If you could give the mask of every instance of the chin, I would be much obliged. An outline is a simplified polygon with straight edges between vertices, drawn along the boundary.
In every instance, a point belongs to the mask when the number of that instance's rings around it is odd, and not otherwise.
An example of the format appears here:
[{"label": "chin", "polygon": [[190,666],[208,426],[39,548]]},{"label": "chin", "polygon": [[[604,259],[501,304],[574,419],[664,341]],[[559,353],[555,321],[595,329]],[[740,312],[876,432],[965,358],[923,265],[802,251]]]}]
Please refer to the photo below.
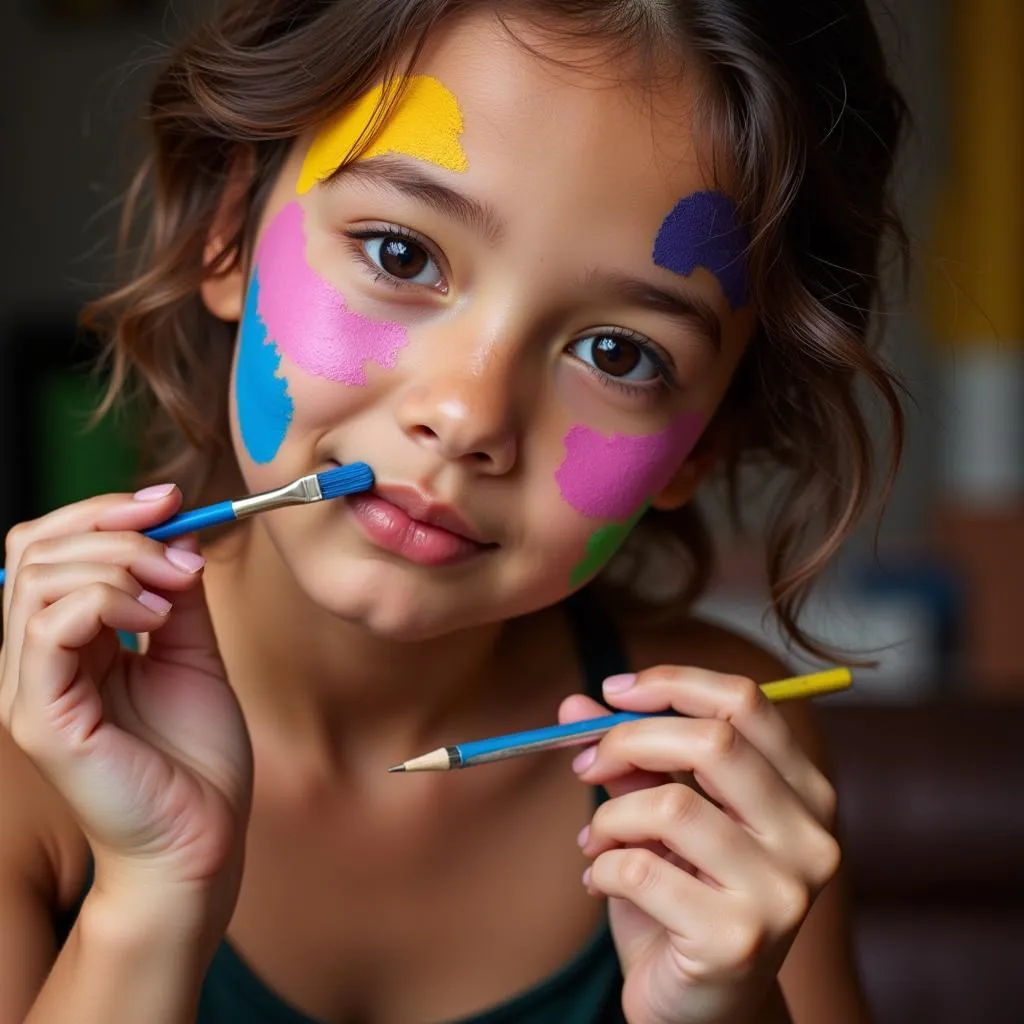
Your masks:
[{"label": "chin", "polygon": [[480,615],[481,607],[472,607],[463,595],[462,588],[434,588],[428,582],[397,566],[374,560],[346,560],[343,568],[325,573],[322,567],[303,573],[299,580],[302,589],[315,604],[332,615],[383,639],[396,642],[414,642],[434,639],[488,621]]}]

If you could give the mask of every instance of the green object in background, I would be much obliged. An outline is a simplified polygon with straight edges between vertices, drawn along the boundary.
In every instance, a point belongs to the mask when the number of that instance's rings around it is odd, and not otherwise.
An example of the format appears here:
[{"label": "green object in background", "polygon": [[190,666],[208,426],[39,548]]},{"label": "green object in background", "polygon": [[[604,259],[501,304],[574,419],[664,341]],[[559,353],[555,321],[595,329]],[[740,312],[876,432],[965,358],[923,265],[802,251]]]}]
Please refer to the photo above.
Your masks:
[{"label": "green object in background", "polygon": [[44,381],[36,405],[35,435],[39,440],[37,460],[39,514],[93,495],[113,491],[132,490],[138,462],[137,447],[128,439],[137,433],[129,410],[111,412],[93,427],[89,419],[104,395],[105,380],[84,371],[78,373],[55,374]]}]

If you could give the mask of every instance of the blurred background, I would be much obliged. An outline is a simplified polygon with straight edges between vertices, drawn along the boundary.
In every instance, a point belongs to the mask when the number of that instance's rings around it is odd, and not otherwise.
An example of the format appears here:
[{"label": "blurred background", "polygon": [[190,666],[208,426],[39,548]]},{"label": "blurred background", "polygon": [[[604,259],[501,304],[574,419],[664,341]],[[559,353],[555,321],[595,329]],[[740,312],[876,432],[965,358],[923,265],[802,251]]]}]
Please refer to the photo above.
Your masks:
[{"label": "blurred background", "polygon": [[[853,539],[806,610],[804,624],[817,637],[875,658],[876,666],[858,672],[856,688],[824,709],[842,796],[858,922],[858,952],[881,1021],[1015,1021],[1024,1019],[1024,985],[1019,978],[1024,948],[1024,643],[1024,198],[1024,82],[1024,4],[1017,0],[891,0],[872,5],[916,122],[900,167],[899,192],[914,246],[914,273],[906,296],[895,289],[884,322],[884,351],[910,387],[909,438],[902,470],[881,525],[869,524]],[[133,467],[132,425],[84,428],[102,383],[81,370],[90,348],[75,335],[75,311],[109,280],[118,201],[140,141],[133,122],[163,48],[211,5],[208,0],[4,0],[0,119],[7,160],[0,161],[0,196],[7,249],[0,266],[0,527],[93,492],[128,485]],[[779,648],[795,664],[768,617],[756,541],[728,535],[720,578],[702,611]]]}]

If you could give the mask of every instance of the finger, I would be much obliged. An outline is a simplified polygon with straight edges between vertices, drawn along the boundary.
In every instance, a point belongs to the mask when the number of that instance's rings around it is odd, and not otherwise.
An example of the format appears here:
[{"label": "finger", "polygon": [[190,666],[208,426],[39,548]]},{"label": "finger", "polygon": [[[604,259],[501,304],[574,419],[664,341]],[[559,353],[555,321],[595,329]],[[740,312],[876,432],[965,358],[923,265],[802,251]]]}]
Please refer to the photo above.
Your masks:
[{"label": "finger", "polygon": [[656,841],[677,857],[722,888],[740,892],[771,888],[776,871],[763,850],[743,828],[694,790],[680,783],[669,784],[628,794],[602,804],[594,814],[586,841],[581,848],[586,856],[593,857],[621,845],[628,846]]},{"label": "finger", "polygon": [[808,757],[777,707],[765,697],[759,686],[750,679],[691,668],[659,666],[630,677],[617,677],[624,680],[635,679],[633,685],[620,688],[605,686],[604,694],[608,702],[624,710],[637,711],[659,711],[671,708],[689,717],[721,720],[732,724],[776,769],[820,822],[829,823],[834,809],[834,791],[826,778]]},{"label": "finger", "polygon": [[18,664],[25,623],[40,610],[73,590],[93,582],[108,584],[137,597],[144,589],[161,593],[178,591],[194,585],[194,576],[202,564],[192,553],[176,551],[135,532],[80,534],[32,543],[23,554],[20,568],[14,581],[6,635],[11,665]]},{"label": "finger", "polygon": [[622,724],[608,733],[599,743],[593,764],[579,776],[585,781],[601,785],[637,769],[654,772],[691,771],[701,788],[771,849],[786,857],[792,856],[812,828],[820,828],[801,801],[773,767],[730,723],[718,720],[655,717]]},{"label": "finger", "polygon": [[615,898],[625,899],[649,915],[671,933],[695,945],[706,935],[709,922],[720,918],[729,898],[713,889],[709,885],[649,850],[641,848],[617,848],[600,853],[583,876],[589,891]]},{"label": "finger", "polygon": [[144,632],[157,628],[169,612],[170,603],[158,595],[143,590],[137,598],[122,590],[104,583],[92,583],[73,591],[32,617],[26,625],[16,686],[9,714],[12,730],[17,725],[27,743],[38,743],[58,731],[71,743],[81,743],[99,723],[102,713],[101,699],[95,684],[80,672],[81,659],[80,650],[97,637],[104,628],[134,632]]},{"label": "finger", "polygon": [[[208,608],[201,578],[196,585],[176,597],[174,610],[150,637],[146,655],[151,660],[184,667],[220,679],[225,675],[218,644]],[[202,559],[196,537],[189,536],[177,539],[169,544],[172,549]]]},{"label": "finger", "polygon": [[[558,716],[559,723],[567,723],[600,717],[610,714],[608,708],[585,695],[575,694],[565,699],[559,707]],[[657,786],[669,782],[671,777],[663,774],[637,771],[615,780],[605,788],[611,797],[641,789]],[[574,769],[594,756],[594,747],[584,748],[574,761]]]},{"label": "finger", "polygon": [[[167,519],[179,509],[182,498],[180,490],[172,484],[163,484],[141,490],[133,494],[106,494],[64,506],[37,519],[14,526],[7,535],[5,549],[5,567],[8,585],[16,577],[23,552],[32,543],[60,536],[102,530],[143,530]],[[5,622],[11,599],[9,587],[4,587],[4,608]]]},{"label": "finger", "polygon": [[742,899],[712,887],[645,849],[614,849],[601,854],[594,862],[585,878],[589,890],[614,898],[627,900],[666,930],[672,948],[680,958],[680,966],[692,981],[725,980],[737,970],[748,971],[772,935],[770,927],[755,910]]}]

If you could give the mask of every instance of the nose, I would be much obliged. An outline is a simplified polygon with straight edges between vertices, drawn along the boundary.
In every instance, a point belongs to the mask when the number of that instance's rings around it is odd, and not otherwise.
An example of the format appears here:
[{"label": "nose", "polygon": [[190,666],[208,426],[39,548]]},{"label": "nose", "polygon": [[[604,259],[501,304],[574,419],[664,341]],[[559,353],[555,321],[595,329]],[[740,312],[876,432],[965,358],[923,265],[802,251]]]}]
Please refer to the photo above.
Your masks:
[{"label": "nose", "polygon": [[506,360],[492,350],[463,361],[434,368],[430,374],[417,374],[400,401],[398,416],[401,429],[411,440],[439,454],[446,460],[471,464],[476,471],[492,475],[507,474],[516,463],[518,444],[512,374]]}]

